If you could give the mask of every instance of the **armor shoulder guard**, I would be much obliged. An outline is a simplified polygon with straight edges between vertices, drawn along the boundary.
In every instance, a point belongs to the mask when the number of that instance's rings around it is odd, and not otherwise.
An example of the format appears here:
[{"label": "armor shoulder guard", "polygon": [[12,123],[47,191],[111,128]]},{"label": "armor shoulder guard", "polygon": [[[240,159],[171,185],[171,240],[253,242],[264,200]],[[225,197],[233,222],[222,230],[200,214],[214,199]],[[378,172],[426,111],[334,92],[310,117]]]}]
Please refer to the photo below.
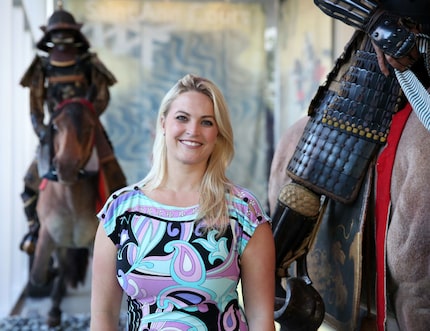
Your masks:
[{"label": "armor shoulder guard", "polygon": [[31,87],[36,82],[41,81],[37,78],[39,78],[44,75],[44,60],[41,56],[37,55],[36,55],[33,60],[32,62],[24,74],[20,81],[20,85],[24,87]]},{"label": "armor shoulder guard", "polygon": [[94,69],[95,70],[103,76],[106,80],[109,86],[110,86],[114,85],[117,81],[115,77],[112,72],[110,72],[104,64],[103,64],[95,53],[91,53],[90,56],[90,61]]}]

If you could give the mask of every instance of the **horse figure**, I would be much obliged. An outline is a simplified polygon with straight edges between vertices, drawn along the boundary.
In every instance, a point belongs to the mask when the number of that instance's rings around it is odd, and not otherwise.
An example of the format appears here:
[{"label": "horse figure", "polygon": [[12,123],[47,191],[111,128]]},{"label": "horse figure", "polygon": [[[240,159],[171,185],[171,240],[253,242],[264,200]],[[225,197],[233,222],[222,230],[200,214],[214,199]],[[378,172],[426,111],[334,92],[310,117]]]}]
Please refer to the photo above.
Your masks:
[{"label": "horse figure", "polygon": [[[68,285],[75,288],[80,283],[84,282],[87,270],[90,253],[98,224],[96,217],[96,205],[98,197],[98,161],[94,145],[98,119],[90,102],[85,99],[72,99],[63,101],[52,115],[49,125],[51,138],[52,162],[52,170],[48,176],[49,180],[45,178],[42,182],[37,208],[40,224],[39,237],[30,272],[30,285],[43,285],[52,281],[52,288],[51,293],[52,305],[48,314],[47,323],[50,327],[61,324],[61,310],[60,306]],[[51,261],[55,263],[54,268]]]},{"label": "horse figure", "polygon": [[[379,195],[375,193],[375,173],[385,149],[379,152],[371,166],[360,196],[353,205],[344,207],[339,203],[333,203],[324,214],[314,245],[308,255],[308,270],[314,286],[323,297],[326,307],[325,320],[337,330],[357,330],[361,325],[361,330],[375,330],[374,304],[376,295],[374,291],[376,272],[374,263],[367,257],[374,256],[376,247],[385,246],[386,252],[386,291],[388,307],[388,330],[426,330],[430,324],[430,271],[429,266],[430,228],[428,224],[428,207],[430,203],[430,189],[428,185],[430,181],[430,133],[417,118],[413,110],[407,118],[395,151],[391,178],[389,182],[390,198],[389,225],[384,244],[373,237],[375,222],[375,214],[374,197],[379,200]],[[271,209],[275,206],[280,188],[292,180],[285,171],[307,122],[307,117],[303,117],[291,126],[281,138],[277,146],[272,163],[269,182],[268,196]]]}]

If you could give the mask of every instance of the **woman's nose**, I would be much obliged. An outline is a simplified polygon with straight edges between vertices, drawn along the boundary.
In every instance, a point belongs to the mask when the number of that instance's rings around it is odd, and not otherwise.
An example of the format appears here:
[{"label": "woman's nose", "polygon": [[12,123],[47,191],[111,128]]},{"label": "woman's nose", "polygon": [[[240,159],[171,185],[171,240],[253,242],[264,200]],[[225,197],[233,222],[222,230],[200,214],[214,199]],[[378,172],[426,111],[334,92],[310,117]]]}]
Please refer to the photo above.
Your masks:
[{"label": "woman's nose", "polygon": [[191,136],[198,135],[199,131],[199,126],[197,122],[192,121],[188,124],[187,128],[186,133]]}]

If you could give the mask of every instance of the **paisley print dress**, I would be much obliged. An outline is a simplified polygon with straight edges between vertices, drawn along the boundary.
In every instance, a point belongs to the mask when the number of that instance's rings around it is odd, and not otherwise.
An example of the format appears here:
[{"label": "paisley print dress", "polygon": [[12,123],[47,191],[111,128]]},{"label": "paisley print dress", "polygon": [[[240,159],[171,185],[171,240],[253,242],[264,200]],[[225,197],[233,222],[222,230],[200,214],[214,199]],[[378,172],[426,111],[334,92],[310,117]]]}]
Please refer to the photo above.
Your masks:
[{"label": "paisley print dress", "polygon": [[98,215],[107,234],[117,247],[117,279],[128,298],[128,327],[129,331],[158,330],[172,331],[189,330],[201,331],[206,330],[248,330],[245,316],[239,304],[237,287],[240,276],[240,257],[258,225],[270,220],[253,194],[244,188],[235,186],[232,194],[225,194],[229,207],[230,226],[222,236],[218,236],[218,230],[202,231],[203,221],[195,222],[199,206],[177,207],[161,204],[149,198],[136,185],[124,188],[111,195]]}]

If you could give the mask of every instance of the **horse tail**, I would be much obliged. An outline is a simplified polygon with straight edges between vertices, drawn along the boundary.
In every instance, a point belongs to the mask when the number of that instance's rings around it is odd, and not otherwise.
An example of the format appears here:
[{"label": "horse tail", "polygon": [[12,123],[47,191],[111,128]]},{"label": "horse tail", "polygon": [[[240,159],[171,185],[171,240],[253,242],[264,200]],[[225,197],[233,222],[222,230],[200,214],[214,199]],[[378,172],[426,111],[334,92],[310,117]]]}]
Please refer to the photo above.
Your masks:
[{"label": "horse tail", "polygon": [[65,275],[66,281],[72,288],[76,288],[79,283],[84,284],[88,268],[89,260],[89,248],[67,248],[67,258],[69,262],[66,265]]}]

